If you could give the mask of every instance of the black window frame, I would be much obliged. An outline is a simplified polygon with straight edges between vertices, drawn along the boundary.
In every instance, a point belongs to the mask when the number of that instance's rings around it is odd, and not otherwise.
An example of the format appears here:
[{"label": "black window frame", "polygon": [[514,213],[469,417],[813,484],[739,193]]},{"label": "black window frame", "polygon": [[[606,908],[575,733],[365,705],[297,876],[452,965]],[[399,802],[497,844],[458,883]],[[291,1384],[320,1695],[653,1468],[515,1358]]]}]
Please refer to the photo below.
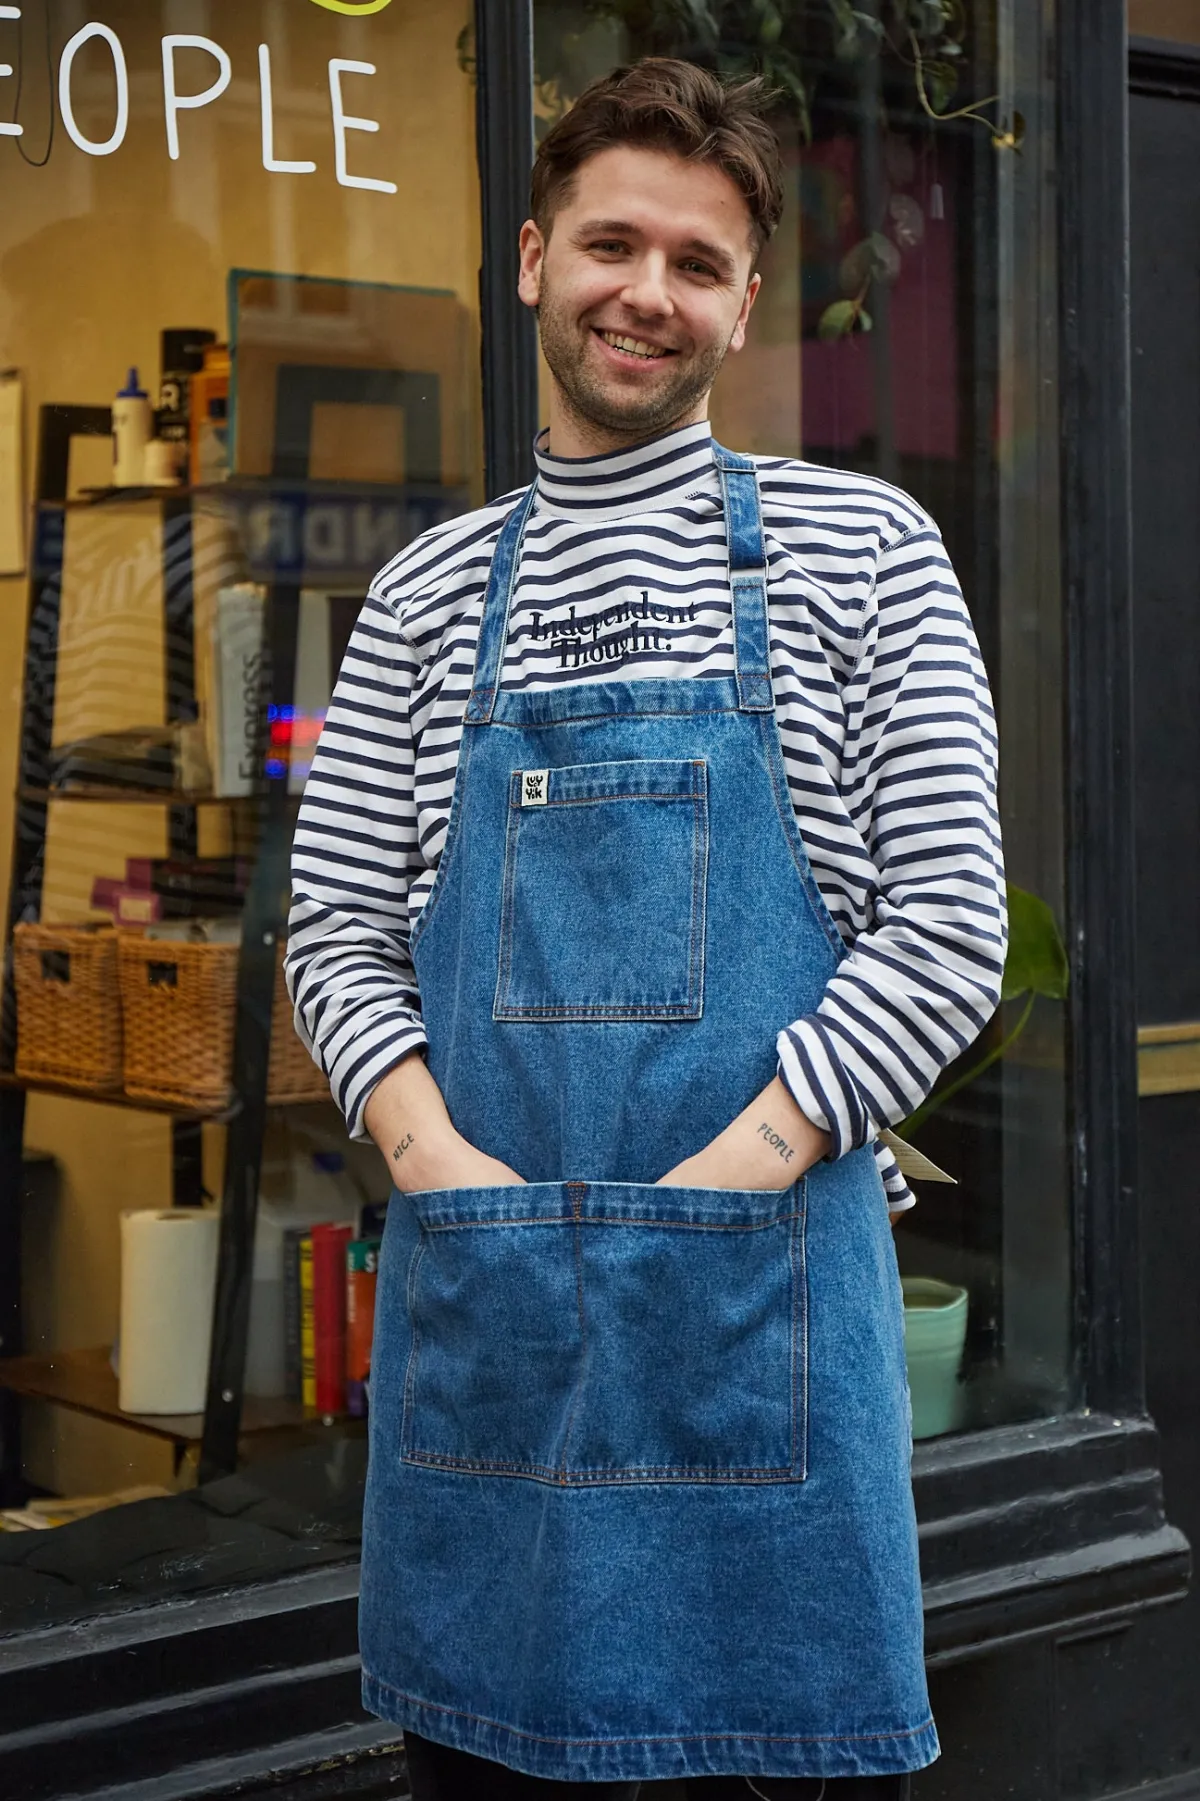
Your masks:
[{"label": "black window frame", "polygon": [[[1075,1329],[1081,1401],[1069,1414],[920,1444],[913,1460],[925,1585],[928,1662],[935,1667],[1035,1639],[1106,1629],[1183,1593],[1191,1571],[1188,1545],[1164,1514],[1157,1436],[1145,1406],[1139,1298],[1132,781],[1127,59],[1125,0],[1057,0],[1062,571],[1065,608],[1069,946]],[[171,1794],[272,1794],[277,1800],[383,1795],[402,1767],[396,1729],[364,1718],[358,1704],[356,1612],[357,1562],[0,1641],[0,1793],[35,1801],[63,1792],[65,1751],[76,1792],[173,1776]],[[481,326],[487,494],[494,497],[528,480],[538,404],[534,323],[516,296],[516,234],[526,214],[533,111],[531,0],[475,0],[477,127],[482,196]],[[193,1788],[179,1785],[189,1765],[197,1771]]]}]

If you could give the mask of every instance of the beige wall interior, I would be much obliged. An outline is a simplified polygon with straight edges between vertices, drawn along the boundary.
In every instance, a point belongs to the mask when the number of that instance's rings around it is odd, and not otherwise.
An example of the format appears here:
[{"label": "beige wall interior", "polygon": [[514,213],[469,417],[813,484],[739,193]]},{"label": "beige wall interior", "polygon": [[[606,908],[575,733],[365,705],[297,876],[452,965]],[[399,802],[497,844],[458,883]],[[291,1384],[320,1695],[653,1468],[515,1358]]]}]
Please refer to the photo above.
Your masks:
[{"label": "beige wall interior", "polygon": [[1155,37],[1175,42],[1200,43],[1200,0],[1128,0],[1128,26],[1131,34]]},{"label": "beige wall interior", "polygon": [[[475,322],[479,249],[472,90],[456,45],[470,14],[469,0],[396,0],[370,17],[346,18],[305,0],[102,0],[56,11],[53,67],[47,70],[38,32],[25,31],[21,114],[29,156],[42,155],[63,42],[90,19],[116,32],[128,67],[129,117],[126,138],[110,155],[90,154],[71,140],[60,115],[47,165],[30,167],[11,138],[0,138],[0,369],[18,369],[24,385],[27,491],[31,482],[38,407],[45,403],[107,404],[134,363],[154,397],[163,327],[207,325],[226,337],[226,272],[237,267],[452,290]],[[53,1152],[63,1172],[57,1209],[27,1220],[27,1350],[104,1344],[114,1336],[118,1303],[118,1214],[123,1207],[162,1205],[170,1199],[170,1130],[162,1117],[33,1094],[27,1112],[27,1143]],[[163,719],[160,526],[153,504],[69,514],[55,739]],[[85,919],[94,876],[122,874],[126,855],[166,854],[162,809],[57,804],[52,808],[42,917]],[[125,1429],[32,1404],[27,1410],[28,1475],[59,1494],[87,1493],[170,1477],[170,1451]],[[0,576],[0,658],[6,703],[0,710],[0,882],[7,888],[28,579]],[[167,153],[162,40],[165,33],[202,33],[228,52],[232,81],[212,104],[179,112],[179,159]],[[95,36],[77,52],[71,82],[76,131],[101,144],[113,132],[116,106],[113,52]],[[346,133],[346,173],[396,183],[395,194],[344,185],[336,171],[328,64],[336,57],[374,64],[376,73],[344,76],[345,112],[379,121],[379,131]],[[265,169],[258,45],[270,52],[275,159],[315,161],[311,174]],[[196,95],[213,81],[218,62],[203,49],[176,52],[178,91]],[[71,472],[78,485],[107,481],[106,448],[84,447]],[[204,825],[201,851],[222,848],[220,817]],[[0,81],[0,117],[11,117],[12,80]],[[471,388],[469,442],[478,443],[477,394]],[[0,61],[15,61],[16,43],[3,38]],[[203,581],[196,596],[199,616],[211,601]],[[219,571],[221,556],[197,559]]]}]

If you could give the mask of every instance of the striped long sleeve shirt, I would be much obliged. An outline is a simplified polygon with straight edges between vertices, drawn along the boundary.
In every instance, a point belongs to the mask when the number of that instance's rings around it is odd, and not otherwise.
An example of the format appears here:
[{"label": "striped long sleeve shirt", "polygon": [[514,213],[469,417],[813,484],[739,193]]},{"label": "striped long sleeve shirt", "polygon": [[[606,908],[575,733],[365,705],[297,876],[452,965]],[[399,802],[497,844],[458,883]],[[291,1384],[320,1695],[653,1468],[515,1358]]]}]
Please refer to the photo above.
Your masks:
[{"label": "striped long sleeve shirt", "polygon": [[[876,479],[787,459],[757,457],[767,551],[772,680],[791,799],[815,878],[848,950],[814,1013],[783,1025],[776,1042],[780,1074],[804,1113],[830,1135],[833,1158],[865,1144],[915,1109],[945,1065],[971,1043],[997,1006],[1007,934],[996,794],[996,735],[988,687],[972,625],[935,525],[909,496]],[[353,1136],[363,1136],[365,1102],[382,1075],[426,1040],[408,934],[432,887],[446,835],[490,559],[504,518],[520,496],[510,495],[419,536],[376,577],[350,642],[307,783],[294,844],[287,972],[299,1029],[327,1076]],[[731,675],[734,669],[725,531],[708,424],[698,424],[619,453],[572,461],[537,452],[537,499],[523,546],[501,682],[528,688],[619,678]],[[891,1208],[912,1204],[904,1180],[884,1146],[875,1145]]]}]

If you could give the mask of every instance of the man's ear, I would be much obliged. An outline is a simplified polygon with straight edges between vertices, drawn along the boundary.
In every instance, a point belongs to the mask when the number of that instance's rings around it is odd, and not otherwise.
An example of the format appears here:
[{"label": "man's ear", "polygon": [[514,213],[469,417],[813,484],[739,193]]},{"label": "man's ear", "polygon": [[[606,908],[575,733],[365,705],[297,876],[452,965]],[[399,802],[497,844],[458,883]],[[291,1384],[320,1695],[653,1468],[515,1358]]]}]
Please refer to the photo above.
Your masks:
[{"label": "man's ear", "polygon": [[530,218],[522,226],[519,238],[520,272],[518,282],[518,293],[521,300],[529,307],[536,308],[539,302],[545,249],[545,242],[537,223]]},{"label": "man's ear", "polygon": [[750,278],[735,327],[728,346],[729,351],[739,351],[745,343],[747,321],[762,281],[762,276],[756,272]]}]

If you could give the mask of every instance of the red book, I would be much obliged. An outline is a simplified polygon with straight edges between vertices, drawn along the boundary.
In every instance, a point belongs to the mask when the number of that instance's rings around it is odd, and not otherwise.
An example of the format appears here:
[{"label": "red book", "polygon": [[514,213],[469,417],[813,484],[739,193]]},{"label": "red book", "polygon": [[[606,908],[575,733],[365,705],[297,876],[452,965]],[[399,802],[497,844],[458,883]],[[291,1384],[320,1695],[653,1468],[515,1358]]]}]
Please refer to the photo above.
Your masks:
[{"label": "red book", "polygon": [[322,1416],[333,1416],[345,1412],[346,1324],[346,1248],[353,1236],[350,1225],[325,1223],[312,1227],[316,1410]]}]

